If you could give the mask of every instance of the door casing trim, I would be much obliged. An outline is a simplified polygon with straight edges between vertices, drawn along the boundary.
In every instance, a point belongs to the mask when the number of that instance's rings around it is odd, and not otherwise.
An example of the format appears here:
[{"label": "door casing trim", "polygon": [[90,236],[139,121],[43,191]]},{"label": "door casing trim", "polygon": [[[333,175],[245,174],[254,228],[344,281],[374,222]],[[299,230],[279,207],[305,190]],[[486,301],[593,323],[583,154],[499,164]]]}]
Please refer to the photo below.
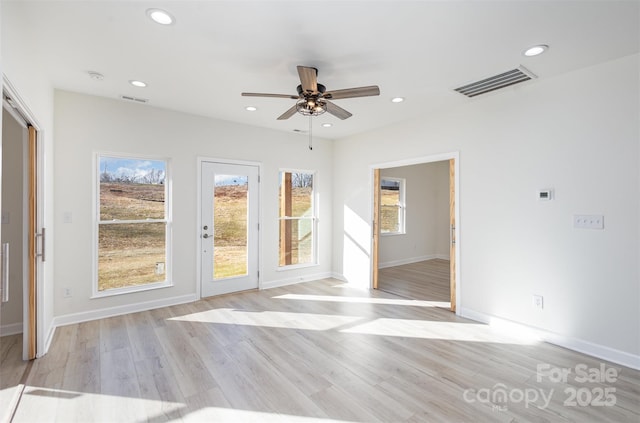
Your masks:
[{"label": "door casing trim", "polygon": [[[454,151],[452,152],[442,153],[388,162],[375,163],[369,166],[369,189],[370,201],[369,220],[373,229],[374,215],[374,191],[375,187],[374,178],[375,169],[382,169],[399,167],[445,161],[454,159],[455,163],[455,173],[454,177],[455,181],[455,216],[456,226],[454,231],[456,243],[455,254],[456,288],[456,315],[460,314],[461,305],[462,279],[462,275],[460,269],[460,253],[462,242],[461,231],[460,208],[460,151]],[[370,280],[369,287],[373,289],[374,262],[373,255],[379,253],[374,248],[372,235],[370,248],[371,254],[369,258],[370,268]]]}]

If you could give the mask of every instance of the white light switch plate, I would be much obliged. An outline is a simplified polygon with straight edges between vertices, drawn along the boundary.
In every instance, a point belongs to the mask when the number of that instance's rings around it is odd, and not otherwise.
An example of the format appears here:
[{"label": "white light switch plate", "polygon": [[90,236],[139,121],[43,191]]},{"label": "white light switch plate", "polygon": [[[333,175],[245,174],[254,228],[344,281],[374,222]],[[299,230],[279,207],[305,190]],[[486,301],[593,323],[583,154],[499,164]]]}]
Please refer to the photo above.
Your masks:
[{"label": "white light switch plate", "polygon": [[573,218],[574,224],[574,228],[583,229],[604,229],[604,216],[600,215],[574,215]]}]

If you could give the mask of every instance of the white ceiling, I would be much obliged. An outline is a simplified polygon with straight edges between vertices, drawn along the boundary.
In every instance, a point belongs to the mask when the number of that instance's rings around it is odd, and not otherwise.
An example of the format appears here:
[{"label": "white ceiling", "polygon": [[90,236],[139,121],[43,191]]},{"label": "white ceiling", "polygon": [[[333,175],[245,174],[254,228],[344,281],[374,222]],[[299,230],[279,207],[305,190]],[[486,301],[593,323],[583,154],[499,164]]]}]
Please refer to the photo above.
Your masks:
[{"label": "white ceiling", "polygon": [[[242,91],[293,94],[299,82],[295,65],[317,66],[320,80],[330,90],[379,84],[381,96],[334,101],[355,115],[344,122],[328,114],[315,118],[314,134],[327,138],[339,138],[469,101],[482,101],[482,97],[470,100],[451,89],[523,65],[542,79],[638,52],[639,48],[639,2],[591,1],[319,1],[118,1],[4,1],[2,5],[2,43],[12,43],[12,29],[29,27],[29,40],[56,88],[113,98],[125,95],[149,99],[149,105],[252,125],[287,131],[308,129],[308,119],[298,114],[284,122],[275,119],[293,104],[295,100],[240,97]],[[176,17],[175,25],[162,26],[151,21],[144,12],[149,8],[164,8]],[[528,58],[521,55],[525,48],[542,42],[551,48],[541,56]],[[136,88],[127,83],[134,78],[149,83],[147,88]],[[104,75],[104,81],[91,80],[86,71],[98,71]],[[406,96],[406,101],[396,105],[389,101],[394,96]],[[257,106],[258,112],[246,112],[246,105]],[[330,128],[319,127],[324,121],[335,124]]]}]

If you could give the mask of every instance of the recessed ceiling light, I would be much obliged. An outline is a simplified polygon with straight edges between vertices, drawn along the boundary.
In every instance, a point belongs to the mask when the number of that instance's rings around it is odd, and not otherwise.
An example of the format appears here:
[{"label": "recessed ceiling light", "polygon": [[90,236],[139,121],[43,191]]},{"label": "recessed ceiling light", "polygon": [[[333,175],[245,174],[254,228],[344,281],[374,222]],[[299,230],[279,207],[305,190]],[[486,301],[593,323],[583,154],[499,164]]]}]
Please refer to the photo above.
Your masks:
[{"label": "recessed ceiling light", "polygon": [[394,103],[400,103],[404,101],[405,99],[402,97],[396,97],[391,99],[391,101]]},{"label": "recessed ceiling light", "polygon": [[145,82],[137,80],[130,80],[129,83],[134,86],[139,87],[146,87],[147,85]]},{"label": "recessed ceiling light", "polygon": [[549,47],[548,45],[537,45],[531,47],[526,50],[525,50],[523,54],[528,57],[536,56],[546,51]]},{"label": "recessed ceiling light", "polygon": [[324,123],[320,126],[327,128],[332,127],[332,124],[330,123]]},{"label": "recessed ceiling light", "polygon": [[98,72],[92,71],[88,71],[88,74],[91,79],[101,81],[104,79],[104,75],[103,75]]},{"label": "recessed ceiling light", "polygon": [[148,9],[146,12],[149,17],[155,22],[162,25],[169,25],[174,24],[175,20],[171,14],[164,10],[160,9]]},{"label": "recessed ceiling light", "polygon": [[245,107],[245,110],[250,111],[256,111],[257,109],[257,107],[253,106],[249,106]]}]

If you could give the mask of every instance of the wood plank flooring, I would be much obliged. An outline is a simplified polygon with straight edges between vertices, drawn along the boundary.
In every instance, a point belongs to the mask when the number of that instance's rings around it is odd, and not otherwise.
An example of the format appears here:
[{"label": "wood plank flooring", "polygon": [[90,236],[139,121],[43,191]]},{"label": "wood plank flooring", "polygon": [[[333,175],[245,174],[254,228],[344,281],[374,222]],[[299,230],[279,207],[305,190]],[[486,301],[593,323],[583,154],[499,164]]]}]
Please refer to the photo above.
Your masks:
[{"label": "wood plank flooring", "polygon": [[[217,297],[197,302],[57,328],[49,354],[34,362],[13,422],[162,422],[166,421],[211,422],[321,422],[338,421],[361,422],[568,422],[637,422],[640,418],[640,372],[544,343],[496,332],[487,326],[463,319],[426,301],[410,300],[384,292],[353,289],[336,280],[329,279],[279,288]],[[573,374],[565,381],[554,382],[545,376],[538,382],[537,366],[548,364],[550,368],[573,368],[580,363],[590,368],[613,368],[618,376],[612,382],[577,382]],[[616,402],[610,406],[565,406],[569,391],[583,389],[581,399],[608,388]],[[551,396],[547,404],[539,395]]]},{"label": "wood plank flooring", "polygon": [[8,421],[12,413],[19,398],[20,392],[22,388],[20,385],[29,362],[22,360],[23,339],[22,334],[18,334],[0,337],[0,422]]},{"label": "wood plank flooring", "polygon": [[449,260],[433,259],[414,263],[379,269],[379,275],[378,288],[383,291],[395,294],[406,298],[423,300],[438,301],[445,302],[450,304],[450,277]]}]

